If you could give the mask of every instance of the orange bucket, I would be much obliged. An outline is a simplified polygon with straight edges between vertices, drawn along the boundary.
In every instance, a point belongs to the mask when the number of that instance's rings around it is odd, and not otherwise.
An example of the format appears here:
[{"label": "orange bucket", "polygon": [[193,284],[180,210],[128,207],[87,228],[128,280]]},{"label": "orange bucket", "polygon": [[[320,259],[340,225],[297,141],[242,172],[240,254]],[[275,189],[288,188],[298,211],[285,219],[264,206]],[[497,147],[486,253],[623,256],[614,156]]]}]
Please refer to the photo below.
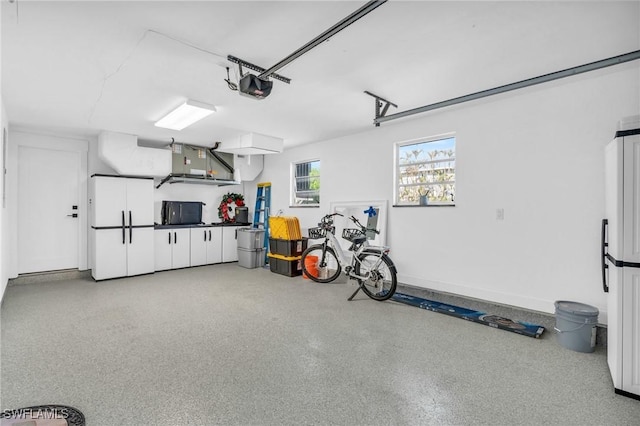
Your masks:
[{"label": "orange bucket", "polygon": [[[305,257],[305,269],[310,272],[309,273],[315,277],[319,276],[318,275],[317,262],[318,264],[318,256],[309,255]],[[303,272],[303,278],[305,279],[309,279],[309,278],[306,273]]]}]

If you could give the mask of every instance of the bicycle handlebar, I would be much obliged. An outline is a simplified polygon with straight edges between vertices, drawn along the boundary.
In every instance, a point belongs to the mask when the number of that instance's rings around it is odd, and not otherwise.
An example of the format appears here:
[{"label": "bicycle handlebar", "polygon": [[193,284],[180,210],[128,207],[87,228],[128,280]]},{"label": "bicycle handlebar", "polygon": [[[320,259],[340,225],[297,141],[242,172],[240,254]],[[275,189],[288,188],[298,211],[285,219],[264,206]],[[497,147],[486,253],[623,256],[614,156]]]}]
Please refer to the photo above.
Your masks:
[{"label": "bicycle handlebar", "polygon": [[352,215],[349,219],[356,224],[359,228],[360,226],[361,230],[365,232],[370,231],[375,233],[377,234],[381,233],[379,231],[373,228],[368,228],[361,224],[358,219],[353,216]]},{"label": "bicycle handlebar", "polygon": [[321,227],[327,227],[333,225],[333,217],[336,216],[343,216],[342,214],[335,212],[337,213],[328,214],[322,217],[321,221],[317,224]]}]

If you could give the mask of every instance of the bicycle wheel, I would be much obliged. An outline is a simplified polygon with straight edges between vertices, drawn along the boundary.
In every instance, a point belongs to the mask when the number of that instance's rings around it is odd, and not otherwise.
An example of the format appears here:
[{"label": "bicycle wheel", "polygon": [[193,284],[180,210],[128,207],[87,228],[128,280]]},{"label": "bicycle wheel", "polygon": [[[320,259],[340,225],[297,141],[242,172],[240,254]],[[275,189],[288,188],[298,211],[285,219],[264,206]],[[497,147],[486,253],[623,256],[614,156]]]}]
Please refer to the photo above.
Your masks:
[{"label": "bicycle wheel", "polygon": [[301,264],[303,272],[307,277],[316,282],[323,283],[327,283],[333,281],[340,275],[341,267],[336,255],[333,249],[320,244],[309,246],[304,252],[301,257]]},{"label": "bicycle wheel", "polygon": [[392,297],[396,290],[397,284],[396,270],[394,264],[388,256],[383,254],[381,258],[378,252],[369,252],[365,251],[358,256],[359,262],[355,262],[354,273],[361,276],[369,275],[363,283],[362,288],[366,295],[375,300],[383,301]]}]

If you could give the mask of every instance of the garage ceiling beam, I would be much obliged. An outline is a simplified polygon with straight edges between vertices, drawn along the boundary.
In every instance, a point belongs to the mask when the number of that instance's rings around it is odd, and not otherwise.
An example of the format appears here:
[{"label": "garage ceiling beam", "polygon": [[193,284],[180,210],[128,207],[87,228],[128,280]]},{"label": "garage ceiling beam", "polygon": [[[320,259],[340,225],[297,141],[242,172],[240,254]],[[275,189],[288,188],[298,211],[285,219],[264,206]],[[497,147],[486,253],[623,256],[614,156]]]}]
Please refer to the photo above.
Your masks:
[{"label": "garage ceiling beam", "polygon": [[[375,118],[384,117],[386,114],[390,106],[397,108],[397,105],[383,98],[368,91],[364,91],[364,93],[375,98]],[[374,124],[379,127],[379,122],[378,124]]]},{"label": "garage ceiling beam", "polygon": [[270,68],[261,73],[258,77],[263,79],[268,77],[294,60],[334,35],[383,4],[389,0],[374,0],[368,2],[362,7],[327,30],[292,53]]},{"label": "garage ceiling beam", "polygon": [[382,117],[376,117],[374,120],[374,125],[379,126],[380,123],[434,110],[470,101],[511,91],[579,74],[635,60],[640,59],[640,50],[635,51],[601,60],[563,70],[528,79],[486,90],[447,100]]}]

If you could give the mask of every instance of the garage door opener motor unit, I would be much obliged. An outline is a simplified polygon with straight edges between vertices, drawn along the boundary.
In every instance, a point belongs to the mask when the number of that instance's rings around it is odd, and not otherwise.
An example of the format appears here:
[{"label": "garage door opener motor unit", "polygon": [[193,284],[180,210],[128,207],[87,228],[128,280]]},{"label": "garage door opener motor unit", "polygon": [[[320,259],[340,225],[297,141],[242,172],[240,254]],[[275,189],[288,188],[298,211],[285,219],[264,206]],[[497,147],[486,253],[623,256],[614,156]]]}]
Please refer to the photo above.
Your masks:
[{"label": "garage door opener motor unit", "polygon": [[247,74],[240,79],[238,89],[241,94],[252,97],[258,99],[262,99],[266,97],[271,93],[273,82],[269,80],[263,79],[253,74]]}]

